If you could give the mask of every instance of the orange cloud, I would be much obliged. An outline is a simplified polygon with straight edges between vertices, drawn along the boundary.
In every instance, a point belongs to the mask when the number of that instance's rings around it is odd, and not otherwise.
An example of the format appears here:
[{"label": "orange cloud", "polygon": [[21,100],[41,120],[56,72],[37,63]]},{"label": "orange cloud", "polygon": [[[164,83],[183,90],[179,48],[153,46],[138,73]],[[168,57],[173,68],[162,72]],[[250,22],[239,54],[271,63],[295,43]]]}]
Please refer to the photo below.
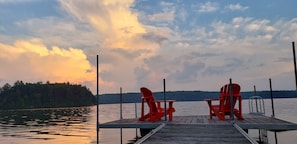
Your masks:
[{"label": "orange cloud", "polygon": [[[90,88],[94,90],[96,83],[96,68],[91,65],[86,56],[84,52],[80,49],[73,48],[65,49],[54,46],[47,48],[39,39],[33,39],[28,41],[20,40],[16,41],[13,45],[8,45],[0,43],[0,65],[2,69],[0,73],[0,78],[3,83],[9,82],[13,82],[17,80],[34,81],[67,82],[84,84],[86,83],[90,84]],[[108,87],[113,85],[113,83],[105,82],[100,79],[100,83]]]}]

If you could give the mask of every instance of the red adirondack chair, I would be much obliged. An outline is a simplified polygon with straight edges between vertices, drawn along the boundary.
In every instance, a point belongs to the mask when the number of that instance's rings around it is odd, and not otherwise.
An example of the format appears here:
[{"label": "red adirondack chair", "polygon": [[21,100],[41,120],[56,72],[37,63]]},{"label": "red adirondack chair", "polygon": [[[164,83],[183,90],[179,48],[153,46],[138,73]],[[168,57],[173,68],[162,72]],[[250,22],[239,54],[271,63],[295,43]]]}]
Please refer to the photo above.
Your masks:
[{"label": "red adirondack chair", "polygon": [[[161,102],[165,102],[164,101],[155,101],[155,100],[151,91],[148,89],[144,87],[140,88],[140,89],[142,96],[142,107],[141,116],[139,119],[140,121],[144,121],[147,120],[150,122],[158,121],[159,120],[163,117],[165,113],[164,108],[161,107]],[[173,107],[173,102],[175,102],[175,100],[167,100],[165,101],[169,103],[169,107],[167,109],[166,114],[170,115],[169,116],[169,121],[172,121],[173,112],[175,112],[175,110]],[[146,114],[144,114],[144,103],[148,103],[147,104],[149,108],[149,112]],[[157,102],[157,104],[155,103]]]},{"label": "red adirondack chair", "polygon": [[[233,106],[234,111],[234,115],[238,118],[237,119],[241,120],[245,119],[242,116],[242,97],[240,93],[240,86],[237,84],[232,84],[232,85],[233,104],[231,108],[230,88],[231,84],[227,84],[223,86],[220,91],[220,98],[216,99],[208,99],[204,100],[207,101],[210,111],[209,110],[210,115],[210,119],[212,119],[212,116],[216,116],[221,120],[225,120],[225,115],[230,115],[231,118],[231,111]],[[217,104],[212,103],[215,101],[218,101]]]}]

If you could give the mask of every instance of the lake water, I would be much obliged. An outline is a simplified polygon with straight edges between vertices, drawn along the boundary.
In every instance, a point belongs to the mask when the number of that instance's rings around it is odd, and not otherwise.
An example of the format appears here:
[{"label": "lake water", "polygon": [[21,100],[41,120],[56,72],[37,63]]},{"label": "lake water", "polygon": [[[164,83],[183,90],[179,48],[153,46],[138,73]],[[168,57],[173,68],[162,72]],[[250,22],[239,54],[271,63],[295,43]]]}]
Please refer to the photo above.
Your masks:
[{"label": "lake water", "polygon": [[[0,111],[0,144],[63,144],[67,143],[84,144],[96,144],[96,106],[91,107],[62,108],[54,109],[37,109],[29,110],[7,111]],[[274,99],[275,114],[277,118],[284,119],[292,122],[297,123],[297,98],[292,99]],[[173,104],[176,109],[175,115],[208,115],[208,107],[205,101],[199,101],[197,102],[177,102]],[[99,119],[100,123],[116,120],[120,118],[120,104],[107,104],[99,106]],[[99,134],[100,144],[114,144],[121,143],[120,129],[100,129]],[[297,131],[289,131],[285,132],[277,132],[277,140],[278,144],[293,144],[297,143]],[[122,129],[122,143],[132,143],[134,138],[140,135],[138,130],[134,129]],[[135,104],[123,104],[123,118],[135,118]],[[266,98],[265,105],[266,115],[271,116],[271,101]],[[243,104],[243,113],[249,113],[248,101],[244,99]],[[269,143],[275,144],[274,132],[268,132]],[[137,110],[138,117],[140,113],[140,103],[136,104]],[[250,131],[250,135],[257,138],[257,132]]]}]

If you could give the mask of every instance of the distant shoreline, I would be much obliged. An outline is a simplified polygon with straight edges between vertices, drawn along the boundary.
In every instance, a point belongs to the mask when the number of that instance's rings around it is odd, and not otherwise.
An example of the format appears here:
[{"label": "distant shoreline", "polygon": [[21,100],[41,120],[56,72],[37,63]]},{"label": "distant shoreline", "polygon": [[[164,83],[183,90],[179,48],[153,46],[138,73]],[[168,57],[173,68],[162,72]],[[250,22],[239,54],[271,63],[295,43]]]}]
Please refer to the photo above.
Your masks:
[{"label": "distant shoreline", "polygon": [[[201,91],[168,91],[170,92],[166,92],[166,99],[172,99],[178,101],[203,101],[204,99],[213,98],[218,98],[219,96],[219,92]],[[120,94],[101,94],[103,95],[99,95],[99,103],[102,104],[113,104],[120,103]],[[272,92],[273,98],[297,98],[297,91],[293,90],[281,90],[279,91],[274,91]],[[122,102],[125,103],[136,103],[141,102],[141,94],[139,93],[123,93],[122,96]],[[256,92],[256,95],[259,96],[263,97],[263,99],[270,99],[270,91],[260,91]],[[246,92],[241,92],[243,99],[247,99],[252,96],[254,96],[254,92],[253,91],[250,91]],[[164,95],[163,92],[155,92],[154,95],[155,99],[162,100],[164,99]]]}]

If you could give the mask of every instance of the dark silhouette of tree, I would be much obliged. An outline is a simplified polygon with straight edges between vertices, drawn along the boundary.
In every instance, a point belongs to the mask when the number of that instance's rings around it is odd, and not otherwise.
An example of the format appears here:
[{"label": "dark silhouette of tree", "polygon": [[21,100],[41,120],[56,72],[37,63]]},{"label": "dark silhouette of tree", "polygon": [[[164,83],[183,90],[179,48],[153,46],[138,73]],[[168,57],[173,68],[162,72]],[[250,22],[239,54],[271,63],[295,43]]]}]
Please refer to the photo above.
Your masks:
[{"label": "dark silhouette of tree", "polygon": [[69,82],[65,83],[51,83],[48,81],[45,83],[41,82],[31,83],[23,83],[23,81],[16,81],[13,86],[12,86],[7,83],[2,87],[0,87],[0,109],[14,109],[33,108],[37,108],[60,107],[65,107],[82,106],[95,105],[95,98],[89,89],[84,86],[79,85],[75,84],[70,84]]}]

